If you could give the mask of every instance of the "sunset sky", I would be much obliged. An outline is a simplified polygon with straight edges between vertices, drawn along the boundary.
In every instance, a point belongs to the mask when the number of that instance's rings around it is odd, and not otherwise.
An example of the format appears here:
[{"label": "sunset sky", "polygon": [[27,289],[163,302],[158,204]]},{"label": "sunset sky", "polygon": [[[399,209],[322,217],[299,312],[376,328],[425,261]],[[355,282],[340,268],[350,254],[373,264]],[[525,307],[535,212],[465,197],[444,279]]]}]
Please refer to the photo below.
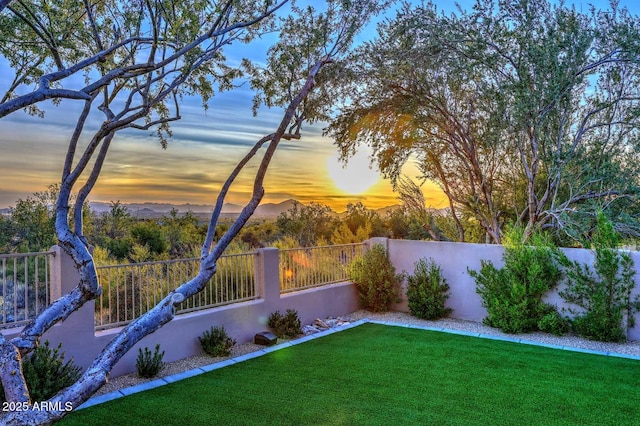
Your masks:
[{"label": "sunset sky", "polygon": [[[263,109],[256,118],[251,113],[252,92],[246,86],[232,92],[216,95],[205,115],[198,100],[187,100],[181,107],[183,120],[172,125],[174,136],[166,150],[161,149],[157,139],[143,131],[122,132],[115,139],[101,177],[90,197],[91,201],[153,202],[213,204],[219,187],[237,162],[257,139],[273,131],[279,120],[281,111]],[[368,153],[362,150],[345,171],[337,161],[337,151],[331,140],[321,135],[322,125],[304,128],[302,140],[296,141],[283,141],[271,166],[265,185],[266,193],[263,202],[278,202],[293,198],[305,203],[314,201],[326,204],[342,212],[348,202],[361,201],[372,209],[399,203],[390,184],[369,168]],[[21,112],[0,119],[0,208],[7,207],[37,191],[45,190],[48,185],[59,181],[66,146],[79,112],[80,103],[64,100],[59,108],[44,103],[45,119],[31,117]],[[248,200],[252,182],[247,175],[240,178],[227,199],[228,203],[242,203]],[[423,188],[428,202],[435,207],[445,207],[445,199],[434,184],[426,184]],[[10,75],[6,63],[0,57],[0,90],[3,94]],[[633,13],[640,14],[640,5],[636,0],[624,0],[619,2]],[[568,1],[579,8],[594,4],[601,7],[609,2],[587,1]],[[255,46],[248,54],[263,58],[266,44]],[[438,2],[447,10],[452,10],[451,2]],[[408,166],[407,174],[416,177],[415,167]],[[371,27],[364,37],[373,36],[375,30]],[[474,2],[468,0],[460,2],[463,7]],[[95,126],[102,118],[96,116]]]}]

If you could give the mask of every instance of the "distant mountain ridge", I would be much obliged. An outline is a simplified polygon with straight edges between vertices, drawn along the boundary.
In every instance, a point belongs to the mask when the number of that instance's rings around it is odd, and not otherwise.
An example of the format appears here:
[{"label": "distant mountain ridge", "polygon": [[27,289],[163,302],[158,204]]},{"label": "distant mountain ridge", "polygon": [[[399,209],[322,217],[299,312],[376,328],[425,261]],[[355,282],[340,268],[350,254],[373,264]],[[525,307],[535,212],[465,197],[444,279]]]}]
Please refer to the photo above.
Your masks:
[{"label": "distant mountain ridge", "polygon": [[[132,216],[142,218],[152,218],[167,215],[174,209],[183,214],[190,211],[200,217],[211,214],[213,210],[214,206],[205,204],[192,204],[188,203],[182,204],[160,203],[146,202],[144,203],[121,203],[121,205],[126,207]],[[275,219],[281,214],[288,211],[293,207],[295,203],[305,204],[293,199],[289,199],[278,203],[268,203],[260,204],[253,216],[254,218],[271,219]],[[98,214],[110,211],[112,202],[91,201],[88,203],[91,211]],[[241,212],[243,206],[231,203],[224,203],[222,210],[222,216],[233,217]],[[373,210],[384,217],[388,211],[398,206],[387,206]],[[10,208],[4,208],[0,210],[0,215],[8,216],[10,213]],[[344,212],[339,213],[332,211],[337,215],[342,215]]]},{"label": "distant mountain ridge", "polygon": [[[121,205],[126,207],[132,216],[145,217],[161,216],[168,214],[174,209],[181,213],[192,212],[196,214],[208,214],[212,213],[214,206],[203,204],[192,204],[188,203],[184,204],[156,203],[147,202],[145,203],[121,203]],[[253,216],[257,218],[275,218],[282,213],[288,211],[298,201],[290,199],[279,203],[265,203],[258,206]],[[221,214],[230,216],[239,214],[244,206],[231,203],[224,203]],[[107,212],[111,210],[111,202],[93,202],[89,202],[89,207],[93,212],[98,213]]]}]

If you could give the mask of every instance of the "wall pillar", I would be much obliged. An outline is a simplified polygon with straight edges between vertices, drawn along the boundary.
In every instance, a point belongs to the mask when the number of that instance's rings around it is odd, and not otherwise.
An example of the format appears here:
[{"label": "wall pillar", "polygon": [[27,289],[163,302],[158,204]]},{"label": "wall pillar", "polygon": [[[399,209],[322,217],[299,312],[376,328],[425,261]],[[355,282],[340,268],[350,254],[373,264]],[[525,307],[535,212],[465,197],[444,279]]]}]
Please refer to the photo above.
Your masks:
[{"label": "wall pillar", "polygon": [[371,238],[365,242],[366,244],[365,249],[368,249],[372,247],[377,244],[381,244],[384,247],[388,254],[389,254],[389,238],[381,237],[375,237]]},{"label": "wall pillar", "polygon": [[279,303],[280,297],[279,256],[279,250],[276,248],[263,248],[257,250],[257,254],[255,264],[255,269],[256,293],[257,297],[264,299],[266,306],[275,306]]},{"label": "wall pillar", "polygon": [[[93,346],[93,341],[95,337],[95,327],[94,322],[95,302],[90,300],[64,320],[51,328],[41,337],[41,342],[50,341],[50,346],[54,347],[62,341],[63,351],[74,356],[76,363],[80,365],[88,365],[95,356],[95,352],[86,349]],[[51,266],[51,273],[50,294],[52,302],[63,296],[77,286],[80,280],[79,272],[72,258],[60,246],[53,246],[52,250],[55,254]]]}]

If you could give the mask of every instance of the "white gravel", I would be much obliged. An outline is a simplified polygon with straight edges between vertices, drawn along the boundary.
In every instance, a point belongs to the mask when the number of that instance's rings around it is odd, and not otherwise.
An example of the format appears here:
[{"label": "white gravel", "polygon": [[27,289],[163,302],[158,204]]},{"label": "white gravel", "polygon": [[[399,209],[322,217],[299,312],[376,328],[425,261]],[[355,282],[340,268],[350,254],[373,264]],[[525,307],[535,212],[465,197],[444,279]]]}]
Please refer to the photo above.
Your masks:
[{"label": "white gravel", "polygon": [[354,321],[365,318],[382,321],[441,328],[495,336],[513,338],[553,345],[570,347],[612,353],[640,356],[640,340],[621,343],[608,343],[589,340],[572,335],[557,336],[540,332],[532,333],[512,334],[504,333],[499,330],[480,323],[449,318],[433,321],[422,320],[405,313],[397,312],[375,313],[361,310],[349,315]]},{"label": "white gravel", "polygon": [[203,354],[186,358],[166,364],[160,372],[157,377],[147,379],[140,377],[135,373],[127,374],[111,379],[93,395],[97,396],[160,378],[168,376],[219,362],[229,358],[239,356],[259,350],[264,349],[264,346],[257,345],[252,343],[244,343],[246,344],[236,345],[232,348],[230,357],[214,357]]},{"label": "white gravel", "polygon": [[[405,313],[397,312],[377,313],[361,310],[343,318],[353,322],[366,318],[373,320],[413,325],[419,325],[503,337],[508,337],[547,344],[629,355],[640,356],[640,340],[621,343],[608,343],[593,341],[570,335],[558,336],[542,333],[506,334],[497,329],[475,322],[453,319],[443,319],[435,321],[422,320]],[[218,362],[227,358],[220,357],[216,358],[204,355],[199,355],[166,364],[158,377],[163,377]],[[95,395],[96,396],[155,379],[142,379],[134,373],[112,379],[99,390]],[[265,347],[249,343],[233,346],[231,358],[262,349]]]}]

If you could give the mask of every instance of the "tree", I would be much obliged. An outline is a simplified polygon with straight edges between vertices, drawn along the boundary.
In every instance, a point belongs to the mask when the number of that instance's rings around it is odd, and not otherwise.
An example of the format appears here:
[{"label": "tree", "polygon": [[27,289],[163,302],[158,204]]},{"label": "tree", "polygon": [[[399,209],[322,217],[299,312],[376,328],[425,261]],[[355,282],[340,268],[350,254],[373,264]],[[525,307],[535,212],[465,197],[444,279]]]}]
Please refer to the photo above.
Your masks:
[{"label": "tree", "polygon": [[[435,222],[435,214],[427,206],[424,199],[424,195],[420,187],[408,177],[400,177],[397,181],[396,188],[405,211],[417,218],[422,222],[422,226],[432,239],[436,241],[449,241],[449,240]],[[464,229],[454,209],[452,215],[455,221],[458,232],[458,241],[465,242]]]},{"label": "tree", "polygon": [[131,229],[131,233],[134,240],[138,245],[146,246],[151,253],[157,255],[161,255],[169,250],[170,247],[167,239],[163,234],[160,226],[153,221],[145,221],[134,225]]},{"label": "tree", "polygon": [[346,212],[345,212],[342,220],[354,235],[358,234],[360,229],[364,230],[364,229],[368,228],[365,238],[357,242],[360,242],[371,237],[385,236],[385,231],[383,222],[380,216],[376,211],[369,209],[362,204],[362,202],[357,202],[355,203],[348,203]]},{"label": "tree", "polygon": [[328,241],[331,237],[336,219],[335,214],[329,206],[312,202],[308,205],[303,205],[296,201],[293,206],[287,211],[280,214],[276,221],[276,226],[284,236],[294,238],[301,247],[308,247],[316,245],[319,239]]},{"label": "tree", "polygon": [[[21,13],[22,7],[31,8],[36,5],[2,3],[10,12],[1,14],[3,30],[9,24],[19,38],[29,36],[38,41],[31,57],[44,59],[35,65],[8,58],[22,84],[31,82],[34,76],[41,75],[37,88],[26,95],[11,96],[0,104],[0,117],[25,108],[36,107],[42,99],[76,99],[84,104],[65,158],[60,189],[56,204],[55,228],[59,245],[72,257],[80,272],[80,282],[72,291],[55,301],[25,327],[17,338],[7,341],[0,336],[0,374],[7,401],[30,403],[30,397],[22,375],[21,357],[33,350],[44,332],[100,293],[94,262],[83,234],[81,208],[96,182],[110,146],[121,129],[156,129],[163,146],[169,133],[168,123],[179,118],[179,99],[182,94],[199,94],[206,104],[216,84],[220,90],[228,88],[238,72],[226,66],[221,48],[235,41],[249,41],[283,3],[238,1],[182,3],[171,2],[110,3],[93,7],[88,3],[65,2],[43,5],[50,9],[51,22],[70,20],[74,25],[60,25],[60,34],[55,34],[57,26],[38,21],[39,13]],[[178,304],[203,289],[216,270],[216,262],[256,209],[264,193],[263,183],[270,161],[282,139],[298,139],[303,121],[317,119],[330,107],[324,103],[328,88],[315,95],[313,90],[317,83],[329,84],[359,28],[381,8],[380,2],[362,0],[349,2],[327,1],[327,11],[319,13],[311,8],[302,10],[292,6],[294,16],[286,17],[280,25],[280,40],[270,51],[266,69],[251,67],[253,87],[262,91],[261,98],[270,106],[284,107],[283,116],[275,132],[260,139],[234,169],[220,190],[201,251],[199,272],[173,291],[153,308],[123,329],[102,351],[78,381],[50,399],[51,407],[68,402],[77,407],[103,385],[112,367],[134,344],[172,319]],[[237,176],[266,144],[256,171],[252,195],[237,219],[219,239],[214,242],[216,227],[227,192]],[[5,414],[6,424],[48,424],[66,414],[58,410],[38,411],[30,410]],[[106,118],[82,151],[79,143],[88,114],[96,105]],[[58,89],[50,85],[78,72],[86,72],[87,81],[97,78],[80,90]],[[71,192],[79,186],[72,226],[68,222]],[[20,43],[20,38],[2,42],[1,51],[5,54]],[[81,187],[80,176],[89,176]],[[49,66],[58,70],[48,74]]]},{"label": "tree", "polygon": [[[444,16],[432,2],[415,7],[405,4],[394,19],[379,26],[379,38],[358,50],[344,90],[345,105],[328,129],[346,158],[362,143],[371,145],[383,173],[397,181],[402,165],[410,158],[417,158],[422,177],[437,182],[448,198],[450,210],[459,227],[464,227],[463,215],[471,215],[482,226],[491,241],[500,243],[504,223],[523,224],[526,238],[536,228],[545,227],[567,232],[581,215],[592,215],[598,205],[619,211],[633,205],[638,193],[638,141],[640,53],[637,19],[613,2],[611,9],[587,14],[542,0],[503,2],[477,0],[473,9]],[[637,228],[636,220],[626,230]]]},{"label": "tree", "polygon": [[205,235],[206,230],[199,226],[197,217],[190,210],[181,216],[176,209],[172,209],[168,217],[164,216],[161,221],[161,226],[165,234],[169,244],[169,250],[171,258],[196,257],[196,247]]},{"label": "tree", "polygon": [[3,252],[14,252],[23,253],[45,251],[55,244],[54,217],[54,208],[59,190],[59,185],[53,184],[48,186],[46,191],[37,192],[25,199],[18,199],[15,206],[10,209],[9,218],[3,218],[0,222],[0,246]]}]

